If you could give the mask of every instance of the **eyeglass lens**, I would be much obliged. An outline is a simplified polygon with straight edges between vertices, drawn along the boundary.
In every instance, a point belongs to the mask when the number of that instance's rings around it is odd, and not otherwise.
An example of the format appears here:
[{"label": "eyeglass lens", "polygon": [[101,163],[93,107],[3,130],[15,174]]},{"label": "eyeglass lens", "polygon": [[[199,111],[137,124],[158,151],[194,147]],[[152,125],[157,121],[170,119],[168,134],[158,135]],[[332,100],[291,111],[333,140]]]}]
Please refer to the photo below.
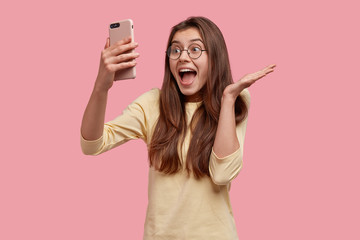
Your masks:
[{"label": "eyeglass lens", "polygon": [[191,44],[188,48],[187,50],[183,50],[177,45],[171,45],[168,50],[167,53],[168,57],[172,59],[178,59],[182,53],[183,51],[187,51],[189,57],[195,59],[200,57],[202,53],[202,48],[197,44]]}]

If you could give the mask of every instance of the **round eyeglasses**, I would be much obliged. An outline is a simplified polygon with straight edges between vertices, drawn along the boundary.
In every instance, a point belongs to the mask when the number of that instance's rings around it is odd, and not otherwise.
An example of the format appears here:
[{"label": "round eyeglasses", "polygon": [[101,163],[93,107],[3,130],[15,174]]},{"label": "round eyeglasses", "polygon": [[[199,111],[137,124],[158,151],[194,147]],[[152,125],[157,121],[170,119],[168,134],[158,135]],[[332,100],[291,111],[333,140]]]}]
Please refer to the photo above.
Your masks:
[{"label": "round eyeglasses", "polygon": [[187,48],[189,49],[183,49],[183,50],[177,45],[170,45],[166,52],[168,57],[173,60],[175,60],[179,59],[183,51],[185,51],[187,52],[189,57],[193,59],[195,59],[199,58],[202,54],[203,51],[207,51],[208,50],[204,50],[197,44],[192,44]]}]

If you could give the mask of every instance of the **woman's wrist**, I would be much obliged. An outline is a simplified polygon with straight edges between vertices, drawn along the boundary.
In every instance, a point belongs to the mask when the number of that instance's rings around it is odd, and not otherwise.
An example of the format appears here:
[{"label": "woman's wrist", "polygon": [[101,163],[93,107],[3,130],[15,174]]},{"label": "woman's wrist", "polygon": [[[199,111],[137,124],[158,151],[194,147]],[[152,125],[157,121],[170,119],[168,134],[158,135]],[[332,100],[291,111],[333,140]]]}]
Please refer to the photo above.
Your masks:
[{"label": "woman's wrist", "polygon": [[100,85],[101,84],[95,84],[93,90],[93,95],[100,96],[107,96],[108,94],[109,89],[105,87]]},{"label": "woman's wrist", "polygon": [[231,104],[235,104],[236,99],[238,98],[243,89],[245,89],[245,86],[241,83],[239,82],[228,85],[225,89],[224,89],[222,97],[222,103]]},{"label": "woman's wrist", "polygon": [[112,83],[110,84],[104,79],[99,79],[99,77],[98,77],[94,85],[94,87],[93,91],[97,92],[98,93],[108,93],[109,89],[112,87]]},{"label": "woman's wrist", "polygon": [[237,97],[239,96],[235,96],[232,94],[228,94],[224,93],[222,97],[222,99],[221,104],[224,105],[224,104],[227,105],[234,105]]}]

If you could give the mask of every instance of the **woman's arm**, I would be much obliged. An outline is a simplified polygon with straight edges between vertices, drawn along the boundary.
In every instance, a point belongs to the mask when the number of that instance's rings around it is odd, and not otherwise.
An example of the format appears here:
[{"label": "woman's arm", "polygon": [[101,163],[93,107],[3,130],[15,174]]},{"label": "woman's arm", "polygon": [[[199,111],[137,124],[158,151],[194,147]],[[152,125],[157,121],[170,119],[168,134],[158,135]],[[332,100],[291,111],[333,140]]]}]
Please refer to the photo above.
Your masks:
[{"label": "woman's arm", "polygon": [[247,122],[247,118],[242,122],[236,126],[234,107],[235,101],[240,92],[245,99],[248,106],[250,99],[249,94],[246,88],[250,87],[255,81],[263,77],[269,73],[272,72],[275,65],[271,65],[256,73],[250,74],[245,76],[237,82],[228,86],[224,91],[222,99],[218,126],[213,147],[213,150],[210,157],[209,167],[210,175],[214,183],[218,185],[226,185],[237,176],[242,166],[242,161],[244,141]]},{"label": "woman's arm", "polygon": [[115,72],[119,70],[135,66],[136,62],[133,60],[140,55],[137,53],[125,53],[128,51],[136,48],[139,44],[135,43],[131,43],[131,38],[127,37],[111,46],[108,38],[104,49],[101,54],[100,64],[97,78],[89,101],[84,113],[81,126],[81,134],[84,139],[89,140],[94,140],[98,139],[102,136],[103,132],[105,115],[108,93],[113,84]]},{"label": "woman's arm", "polygon": [[271,65],[255,73],[249,74],[246,75],[237,82],[230,85],[225,88],[222,99],[218,126],[214,142],[213,150],[216,155],[221,158],[229,155],[236,151],[240,146],[237,138],[236,131],[235,111],[234,110],[235,100],[244,89],[249,87],[258,80],[270,73],[273,72],[276,65]]}]

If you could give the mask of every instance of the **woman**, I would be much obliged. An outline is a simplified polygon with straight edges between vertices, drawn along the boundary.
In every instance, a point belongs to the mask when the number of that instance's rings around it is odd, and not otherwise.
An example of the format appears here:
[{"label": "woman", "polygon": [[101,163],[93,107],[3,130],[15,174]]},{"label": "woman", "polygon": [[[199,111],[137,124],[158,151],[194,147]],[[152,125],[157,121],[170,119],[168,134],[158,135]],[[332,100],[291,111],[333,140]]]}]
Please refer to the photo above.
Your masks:
[{"label": "woman", "polygon": [[237,175],[241,168],[248,109],[250,97],[247,88],[259,79],[273,71],[275,65],[271,65],[258,72],[246,75],[233,84],[226,45],[221,32],[215,24],[205,17],[192,17],[174,26],[168,40],[166,55],[164,80],[161,90],[153,89],[142,95],[126,108],[122,114],[112,121],[104,124],[104,118],[108,91],[112,87],[115,71],[136,65],[137,53],[125,53],[137,47],[137,43],[131,43],[131,39],[125,39],[112,46],[107,42],[102,54],[98,76],[82,121],[81,132],[81,144],[84,153],[96,155],[122,144],[129,140],[141,138],[147,143],[149,154],[149,173],[148,204],[145,224],[144,239],[238,239],[229,197],[230,183]]}]

